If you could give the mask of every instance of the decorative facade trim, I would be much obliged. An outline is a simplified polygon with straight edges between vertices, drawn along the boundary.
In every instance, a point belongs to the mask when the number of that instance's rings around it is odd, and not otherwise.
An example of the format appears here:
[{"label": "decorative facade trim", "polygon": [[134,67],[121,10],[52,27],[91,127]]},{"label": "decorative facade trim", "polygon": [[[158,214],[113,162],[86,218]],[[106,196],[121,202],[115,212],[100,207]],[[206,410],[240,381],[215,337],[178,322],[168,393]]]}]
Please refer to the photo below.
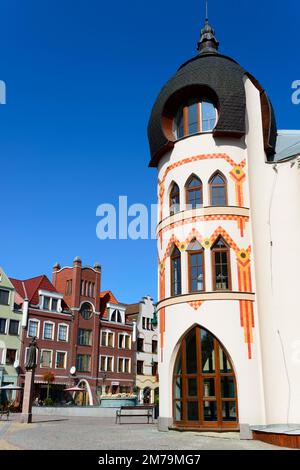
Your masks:
[{"label": "decorative facade trim", "polygon": [[[238,283],[239,293],[230,292],[213,292],[216,300],[239,300],[240,304],[240,320],[241,326],[244,330],[244,338],[248,348],[248,358],[252,359],[251,345],[253,341],[254,316],[253,309],[254,294],[252,294],[251,269],[251,261],[250,257],[251,251],[251,247],[245,248],[240,248],[224,228],[219,225],[210,237],[204,238],[194,227],[191,231],[187,238],[180,242],[173,233],[170,238],[162,259],[159,259],[159,299],[158,308],[160,311],[160,333],[161,355],[161,361],[164,342],[165,322],[165,307],[179,303],[188,302],[195,310],[196,304],[191,305],[189,302],[211,300],[211,293],[203,292],[205,293],[192,294],[192,296],[197,296],[191,299],[190,294],[170,298],[172,299],[165,299],[165,272],[166,260],[169,256],[174,244],[182,253],[186,250],[191,240],[195,239],[201,244],[204,249],[210,249],[219,236],[222,236],[231,248],[235,251],[237,259],[238,279]],[[243,293],[241,298],[240,293]],[[196,310],[201,306],[199,305]]]},{"label": "decorative facade trim", "polygon": [[255,302],[255,293],[241,292],[222,291],[222,292],[213,291],[209,292],[189,293],[174,297],[171,297],[163,300],[158,303],[157,308],[159,312],[163,309],[171,306],[180,304],[187,303],[196,310],[206,301],[234,301]]},{"label": "decorative facade trim", "polygon": [[243,169],[246,165],[246,161],[245,159],[238,163],[237,163],[226,154],[224,153],[216,154],[202,154],[186,158],[182,160],[176,162],[168,166],[165,171],[161,180],[158,180],[159,188],[160,215],[160,222],[163,217],[162,209],[163,211],[163,200],[165,192],[165,183],[167,175],[174,169],[186,164],[191,163],[198,161],[210,159],[224,159],[232,168],[230,175],[234,181],[236,186],[236,204],[239,206],[243,206],[243,200],[242,185],[245,181],[246,175]]},{"label": "decorative facade trim", "polygon": [[245,223],[249,221],[249,209],[243,208],[244,209],[233,207],[207,207],[209,208],[204,208],[180,212],[173,216],[168,217],[158,224],[157,231],[158,236],[159,236],[177,227],[192,223],[219,220],[236,221],[242,237],[244,236]]}]

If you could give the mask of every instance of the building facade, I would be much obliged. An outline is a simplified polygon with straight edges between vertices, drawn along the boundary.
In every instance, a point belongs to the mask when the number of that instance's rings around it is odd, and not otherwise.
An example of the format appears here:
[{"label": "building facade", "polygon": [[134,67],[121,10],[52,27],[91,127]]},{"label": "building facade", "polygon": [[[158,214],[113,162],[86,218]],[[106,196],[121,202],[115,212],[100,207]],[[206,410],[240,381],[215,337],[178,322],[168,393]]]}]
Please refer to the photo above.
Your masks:
[{"label": "building facade", "polygon": [[119,303],[111,291],[105,291],[100,294],[101,304],[100,343],[100,349],[99,370],[102,383],[102,396],[111,394],[113,395],[121,393],[134,393],[135,387],[135,371],[134,366],[136,342],[136,336],[134,324],[127,320],[125,313],[126,309],[126,305]]},{"label": "building facade", "polygon": [[47,397],[48,381],[44,374],[52,374],[54,380],[51,384],[51,397],[55,403],[67,399],[64,390],[70,383],[71,346],[72,314],[63,299],[63,295],[58,292],[45,275],[41,275],[27,280],[9,279],[16,290],[15,302],[19,317],[23,320],[19,323],[21,327],[20,334],[21,344],[19,364],[19,374],[18,385],[23,387],[25,380],[25,365],[30,342],[36,336],[38,345],[37,360],[37,367],[35,371],[34,398],[43,401]]},{"label": "building facade", "polygon": [[153,299],[149,296],[145,296],[139,303],[127,305],[126,310],[126,316],[129,321],[134,323],[136,328],[136,345],[135,360],[136,382],[136,387],[139,403],[144,404],[154,403],[159,396],[158,369],[158,337],[157,328],[153,326],[153,317],[155,307],[153,303]]},{"label": "building facade", "polygon": [[73,316],[73,320],[70,339],[71,345],[71,350],[70,367],[74,367],[77,370],[73,377],[79,387],[82,386],[86,388],[87,392],[84,397],[85,403],[92,405],[97,403],[97,397],[99,384],[98,369],[99,365],[100,317],[100,300],[99,296],[101,279],[101,269],[99,264],[95,263],[94,267],[86,266],[82,266],[82,262],[80,258],[76,257],[73,262],[72,266],[61,267],[57,262],[53,269],[52,282],[55,287],[63,296]]},{"label": "building facade", "polygon": [[[20,344],[20,336],[22,315],[15,309],[15,292],[14,287],[2,268],[0,266],[0,386],[17,385]],[[1,397],[2,401],[9,400],[15,397],[15,392],[9,391],[1,391]]]},{"label": "building facade", "polygon": [[73,319],[71,333],[71,354],[70,365],[75,371],[73,378],[77,385],[85,388],[87,392],[83,397],[86,405],[99,405],[102,395],[133,392],[134,383],[134,374],[132,369],[134,349],[133,326],[126,323],[125,312],[125,306],[117,301],[110,291],[100,293],[101,285],[101,266],[96,262],[94,267],[82,266],[81,259],[76,257],[71,267],[62,267],[58,264],[54,265],[52,281],[54,286],[64,297],[66,303],[72,313]]},{"label": "building facade", "polygon": [[81,258],[75,257],[72,266],[61,267],[57,262],[53,268],[52,284],[45,275],[25,280],[8,279],[1,269],[0,300],[0,319],[1,333],[0,340],[1,378],[2,384],[17,384],[24,387],[27,352],[32,338],[36,337],[38,346],[37,365],[35,372],[34,399],[44,401],[47,396],[48,384],[46,374],[52,374],[51,391],[51,399],[56,403],[61,404],[72,399],[64,390],[71,387],[82,388],[83,392],[70,393],[77,404],[86,405],[99,405],[103,396],[135,392],[135,325],[125,318],[126,305],[119,303],[110,290],[100,293],[101,279],[101,266],[97,263],[93,266],[82,266]]},{"label": "building facade", "polygon": [[151,160],[150,166],[158,169],[158,192],[159,204],[157,232],[159,261],[158,271],[159,283],[159,332],[160,430],[167,430],[171,427],[186,429],[217,430],[240,429],[242,436],[251,437],[252,427],[289,423],[300,423],[300,400],[299,362],[296,355],[300,327],[297,267],[300,255],[287,240],[287,233],[298,239],[300,235],[300,183],[300,172],[296,154],[292,150],[280,160],[279,147],[284,137],[277,130],[273,109],[267,94],[257,80],[232,59],[218,52],[218,42],[207,19],[198,43],[198,55],[182,65],[161,91],[153,107],[148,127]]}]

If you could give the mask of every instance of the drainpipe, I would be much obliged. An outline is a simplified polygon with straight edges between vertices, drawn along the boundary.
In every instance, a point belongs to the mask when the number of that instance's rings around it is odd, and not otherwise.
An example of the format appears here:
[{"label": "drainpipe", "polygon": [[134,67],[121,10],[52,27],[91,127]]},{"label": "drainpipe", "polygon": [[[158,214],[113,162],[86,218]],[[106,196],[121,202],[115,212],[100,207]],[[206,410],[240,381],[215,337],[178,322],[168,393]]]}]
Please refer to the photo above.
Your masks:
[{"label": "drainpipe", "polygon": [[137,365],[137,325],[136,321],[133,321],[132,341],[133,342],[134,354],[134,360],[133,369],[134,377],[133,392],[136,385]]},{"label": "drainpipe", "polygon": [[27,298],[25,298],[23,303],[22,310],[22,327],[25,328],[27,327],[28,313],[29,302]]}]

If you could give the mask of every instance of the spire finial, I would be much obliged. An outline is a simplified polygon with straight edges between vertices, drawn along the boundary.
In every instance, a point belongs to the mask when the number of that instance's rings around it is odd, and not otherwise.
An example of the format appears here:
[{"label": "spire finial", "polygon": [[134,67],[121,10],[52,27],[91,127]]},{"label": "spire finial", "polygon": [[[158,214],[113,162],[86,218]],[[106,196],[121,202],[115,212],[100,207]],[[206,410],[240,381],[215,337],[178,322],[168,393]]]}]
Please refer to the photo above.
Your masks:
[{"label": "spire finial", "polygon": [[208,0],[205,0],[205,24],[203,29],[201,29],[201,33],[200,38],[198,42],[197,48],[199,52],[199,54],[210,53],[217,53],[218,49],[219,43],[216,38],[214,29],[210,26],[208,19]]}]

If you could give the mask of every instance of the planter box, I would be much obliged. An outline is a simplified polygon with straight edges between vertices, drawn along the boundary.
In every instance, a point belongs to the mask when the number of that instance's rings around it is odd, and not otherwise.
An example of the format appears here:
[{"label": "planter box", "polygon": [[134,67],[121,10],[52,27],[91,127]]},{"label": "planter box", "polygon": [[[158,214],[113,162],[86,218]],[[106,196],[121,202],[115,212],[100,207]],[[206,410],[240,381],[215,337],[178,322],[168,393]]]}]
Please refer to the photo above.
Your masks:
[{"label": "planter box", "polygon": [[119,408],[122,406],[136,406],[137,404],[137,398],[101,398],[101,400],[100,407],[107,408]]}]

